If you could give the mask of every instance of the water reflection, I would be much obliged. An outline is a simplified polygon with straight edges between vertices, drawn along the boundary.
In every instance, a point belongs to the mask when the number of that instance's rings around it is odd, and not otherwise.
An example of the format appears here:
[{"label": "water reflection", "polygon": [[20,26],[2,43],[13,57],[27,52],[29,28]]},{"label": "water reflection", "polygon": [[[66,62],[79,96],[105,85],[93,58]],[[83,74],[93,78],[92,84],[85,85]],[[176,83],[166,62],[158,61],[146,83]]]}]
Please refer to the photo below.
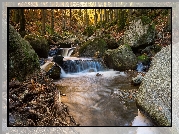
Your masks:
[{"label": "water reflection", "polygon": [[100,72],[101,76],[96,76],[96,72],[80,73],[75,75],[73,74],[74,77],[69,76],[59,80],[55,82],[60,90],[62,94],[67,94],[61,97],[62,101],[69,107],[70,112],[78,123],[82,126],[130,126],[132,122],[137,114],[137,109],[135,103],[135,94],[137,91],[137,87],[132,86],[130,83],[131,77],[134,75],[123,72],[114,71],[110,70],[105,72]]}]

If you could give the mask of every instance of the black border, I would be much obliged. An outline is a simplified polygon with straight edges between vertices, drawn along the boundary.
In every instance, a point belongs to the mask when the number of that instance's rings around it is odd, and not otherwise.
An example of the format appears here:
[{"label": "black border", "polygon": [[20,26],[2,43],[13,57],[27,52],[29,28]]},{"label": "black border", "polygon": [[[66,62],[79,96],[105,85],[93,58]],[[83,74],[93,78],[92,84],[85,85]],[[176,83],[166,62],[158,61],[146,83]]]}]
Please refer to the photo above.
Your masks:
[{"label": "black border", "polygon": [[173,35],[172,28],[172,13],[173,15],[172,7],[7,7],[7,127],[33,127],[31,126],[9,126],[9,109],[8,111],[9,105],[9,44],[9,19],[10,9],[171,9],[171,46],[170,44],[171,52],[171,126],[35,126],[35,128],[38,127],[172,127],[172,33]]}]

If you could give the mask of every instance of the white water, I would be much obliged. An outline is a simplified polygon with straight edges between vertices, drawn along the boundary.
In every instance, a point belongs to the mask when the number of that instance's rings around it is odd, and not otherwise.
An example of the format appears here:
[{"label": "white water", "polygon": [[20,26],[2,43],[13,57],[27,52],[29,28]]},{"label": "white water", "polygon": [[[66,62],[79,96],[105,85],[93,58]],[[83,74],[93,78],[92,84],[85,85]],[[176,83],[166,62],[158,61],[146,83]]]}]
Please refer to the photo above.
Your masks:
[{"label": "white water", "polygon": [[93,72],[89,72],[89,69],[83,71],[78,73],[67,73],[69,74],[65,73],[65,72],[61,67],[61,77],[64,78],[76,77],[87,76],[96,76],[97,72],[98,73],[101,75],[97,77],[113,77],[121,75],[121,76],[125,76],[127,75],[123,72],[117,71],[115,71],[111,69],[112,70],[103,71]]},{"label": "white water", "polygon": [[152,124],[148,118],[146,117],[138,110],[138,116],[135,117],[133,123],[132,121],[132,126],[152,126]]},{"label": "white water", "polygon": [[62,50],[62,54],[60,54],[64,57],[70,57],[72,53],[75,48],[76,47],[71,47],[73,48],[59,48]]},{"label": "white water", "polygon": [[142,63],[138,63],[137,66],[137,70],[138,72],[142,72],[144,67]]}]

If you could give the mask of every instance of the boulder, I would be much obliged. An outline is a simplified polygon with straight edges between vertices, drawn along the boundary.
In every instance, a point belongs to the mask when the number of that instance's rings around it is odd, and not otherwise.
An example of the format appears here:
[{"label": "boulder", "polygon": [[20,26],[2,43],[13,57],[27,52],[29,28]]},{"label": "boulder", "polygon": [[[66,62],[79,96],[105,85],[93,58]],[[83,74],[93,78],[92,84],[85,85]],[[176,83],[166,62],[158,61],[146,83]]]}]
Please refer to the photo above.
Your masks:
[{"label": "boulder", "polygon": [[53,57],[53,61],[57,63],[58,65],[63,66],[63,59],[64,57],[60,55],[56,55]]},{"label": "boulder", "polygon": [[24,37],[27,41],[29,41],[30,44],[40,58],[47,58],[48,56],[49,48],[47,40],[46,41],[45,37],[33,35],[31,34],[27,35]]},{"label": "boulder", "polygon": [[170,44],[169,46],[162,48],[162,50],[155,55],[152,61],[151,66],[148,71],[145,75],[139,89],[136,101],[137,106],[143,113],[151,118],[154,123],[158,126],[171,126],[171,51]]},{"label": "boulder", "polygon": [[98,38],[96,38],[92,40],[88,40],[87,42],[83,43],[79,50],[79,56],[84,57],[98,57],[98,58],[103,56],[103,55],[105,51],[106,49],[107,51],[107,46],[106,42],[102,39]]},{"label": "boulder", "polygon": [[14,29],[12,25],[9,24],[9,80],[12,80],[10,79],[15,78],[19,80],[19,81],[23,81],[26,77],[26,76],[30,75],[34,72],[40,69],[40,66],[38,57],[34,50],[29,43],[29,42],[22,38],[18,32]]},{"label": "boulder", "polygon": [[155,33],[155,29],[153,28],[155,28],[154,24],[147,24],[145,25],[143,24],[141,19],[137,19],[133,21],[130,25],[128,29],[124,33],[124,44],[128,44],[130,46],[134,48],[138,47],[142,45],[148,45],[154,41]]},{"label": "boulder", "polygon": [[115,49],[119,47],[119,43],[115,41],[117,40],[113,39],[105,39],[105,40],[107,44],[108,49]]},{"label": "boulder", "polygon": [[45,73],[48,75],[49,75],[50,78],[55,79],[59,79],[60,78],[61,68],[57,63],[48,61],[43,65],[42,64],[41,69],[47,72]]},{"label": "boulder", "polygon": [[108,68],[117,70],[122,71],[131,69],[135,69],[136,68],[137,60],[135,55],[132,51],[128,45],[122,45],[120,46],[116,49],[112,49],[112,50],[110,49],[106,51],[104,57],[104,61],[106,65]]}]

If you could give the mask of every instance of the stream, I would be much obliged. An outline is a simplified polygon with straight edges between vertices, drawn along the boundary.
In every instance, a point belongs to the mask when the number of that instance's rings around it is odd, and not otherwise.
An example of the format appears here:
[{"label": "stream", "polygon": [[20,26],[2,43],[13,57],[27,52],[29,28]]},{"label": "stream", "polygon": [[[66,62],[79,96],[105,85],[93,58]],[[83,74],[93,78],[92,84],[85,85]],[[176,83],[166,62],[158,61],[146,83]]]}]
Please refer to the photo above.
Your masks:
[{"label": "stream", "polygon": [[[91,64],[87,64],[89,66],[85,70],[75,73],[65,73],[62,69],[62,78],[54,82],[58,87],[61,93],[61,101],[66,104],[69,108],[69,112],[74,118],[76,122],[80,124],[80,126],[128,126],[132,125],[132,122],[138,114],[138,110],[135,104],[135,95],[137,92],[138,87],[131,85],[131,81],[132,77],[136,75],[136,71],[123,72],[111,70],[97,71],[101,69],[97,69],[94,67],[100,67]],[[94,72],[89,71],[93,69]],[[82,63],[86,64],[83,60]],[[85,62],[90,62],[89,60]]]},{"label": "stream", "polygon": [[[74,117],[75,121],[81,125],[79,126],[151,126],[150,122],[140,113],[136,106],[135,102],[135,98],[138,91],[139,86],[133,86],[131,83],[132,77],[136,77],[137,73],[142,71],[142,65],[138,63],[137,71],[129,70],[124,72],[116,71],[110,69],[106,69],[102,61],[99,59],[76,57],[70,57],[71,53],[72,53],[73,49],[69,48],[64,48],[66,49],[61,49],[62,56],[64,56],[63,60],[64,62],[61,68],[61,77],[59,80],[55,80],[54,82],[60,90],[61,98],[61,102],[68,106],[70,115]],[[49,57],[48,60],[52,60],[53,57]]]}]

